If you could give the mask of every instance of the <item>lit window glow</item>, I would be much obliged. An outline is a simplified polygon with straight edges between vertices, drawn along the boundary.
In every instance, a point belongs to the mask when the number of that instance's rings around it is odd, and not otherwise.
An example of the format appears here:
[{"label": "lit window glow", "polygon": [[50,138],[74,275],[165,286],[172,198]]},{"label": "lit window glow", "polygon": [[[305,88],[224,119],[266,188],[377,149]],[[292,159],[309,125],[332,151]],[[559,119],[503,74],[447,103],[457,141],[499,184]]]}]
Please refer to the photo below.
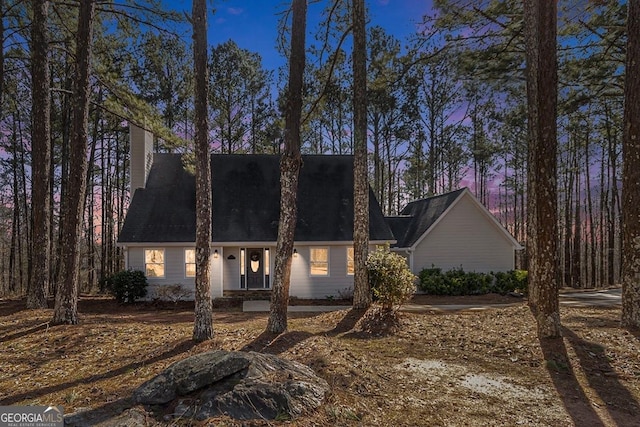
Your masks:
[{"label": "lit window glow", "polygon": [[185,277],[195,277],[196,273],[195,253],[195,249],[185,249]]},{"label": "lit window glow", "polygon": [[310,248],[310,274],[320,276],[327,276],[329,272],[329,248]]},{"label": "lit window glow", "polygon": [[165,276],[165,258],[164,249],[145,249],[145,273],[147,277],[161,278]]}]

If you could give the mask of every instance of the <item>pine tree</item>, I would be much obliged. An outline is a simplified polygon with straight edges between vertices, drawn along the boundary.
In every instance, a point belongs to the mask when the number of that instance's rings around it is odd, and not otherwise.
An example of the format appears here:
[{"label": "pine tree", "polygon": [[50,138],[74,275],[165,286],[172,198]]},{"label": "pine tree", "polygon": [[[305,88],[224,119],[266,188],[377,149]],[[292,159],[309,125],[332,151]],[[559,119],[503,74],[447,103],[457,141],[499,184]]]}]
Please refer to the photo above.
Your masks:
[{"label": "pine tree", "polygon": [[529,158],[528,171],[528,232],[527,247],[529,251],[529,304],[537,321],[538,335],[542,338],[560,337],[560,324],[558,294],[557,219],[557,169],[556,165],[557,153],[556,118],[557,90],[556,33],[557,10],[555,2],[545,2],[541,0],[524,0],[524,18],[526,33],[528,124]]},{"label": "pine tree", "polygon": [[622,257],[623,261],[622,280],[623,289],[622,302],[622,325],[629,327],[640,327],[640,170],[638,166],[640,162],[640,2],[631,0],[628,4],[627,31],[627,40],[625,80],[623,154],[623,246]]},{"label": "pine tree", "polygon": [[33,261],[33,271],[27,292],[27,308],[46,308],[46,297],[49,285],[50,238],[50,173],[51,151],[50,106],[50,79],[48,53],[48,38],[47,19],[49,2],[45,0],[33,0],[33,21],[31,30],[32,80],[32,217],[33,224],[31,250]]},{"label": "pine tree", "polygon": [[284,149],[280,162],[280,216],[275,257],[274,280],[271,296],[270,311],[267,327],[267,331],[274,333],[283,333],[287,328],[287,315],[294,237],[297,218],[297,193],[299,174],[302,163],[300,148],[300,129],[302,109],[302,98],[303,80],[305,65],[305,40],[307,0],[292,0],[291,48],[289,70],[289,80],[285,122]]},{"label": "pine tree", "polygon": [[353,235],[354,243],[354,264],[355,268],[353,304],[353,309],[367,309],[371,304],[372,298],[368,275],[365,263],[367,258],[369,242],[369,191],[367,157],[367,109],[366,36],[364,0],[353,0],[353,36],[354,40],[352,61],[354,82],[353,91],[354,129],[354,227]]},{"label": "pine tree", "polygon": [[208,113],[207,109],[208,87],[207,56],[207,37],[206,0],[193,0],[193,9],[194,68],[195,84],[195,140],[196,182],[196,255],[195,313],[193,341],[200,342],[213,338],[213,320],[212,303],[210,291],[210,254],[212,209],[211,200],[211,171],[208,138]]},{"label": "pine tree", "polygon": [[52,324],[76,324],[78,320],[77,312],[80,250],[79,243],[86,190],[87,160],[88,122],[90,91],[91,49],[95,10],[95,0],[88,0],[80,2],[78,26],[76,37],[76,67],[73,94],[73,115],[68,180],[66,195],[62,201],[62,217],[61,278],[57,288],[53,319]]}]

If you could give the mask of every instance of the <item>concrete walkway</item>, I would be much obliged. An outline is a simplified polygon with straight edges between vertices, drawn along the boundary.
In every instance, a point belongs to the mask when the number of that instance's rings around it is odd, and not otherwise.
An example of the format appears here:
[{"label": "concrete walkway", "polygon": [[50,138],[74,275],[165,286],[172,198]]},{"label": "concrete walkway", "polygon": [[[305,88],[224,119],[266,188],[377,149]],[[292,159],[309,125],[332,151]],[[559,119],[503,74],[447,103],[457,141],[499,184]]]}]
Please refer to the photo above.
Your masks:
[{"label": "concrete walkway", "polygon": [[[288,312],[318,312],[337,311],[345,309],[350,309],[351,307],[347,305],[336,306],[304,305],[288,306]],[[270,301],[264,300],[249,300],[243,302],[243,312],[269,312]]]},{"label": "concrete walkway", "polygon": [[600,307],[617,306],[621,305],[621,288],[615,288],[613,289],[608,289],[595,291],[568,291],[560,294],[560,301],[561,305],[581,307],[596,306]]},{"label": "concrete walkway", "polygon": [[[564,306],[585,307],[604,307],[617,306],[621,305],[621,288],[594,291],[568,291],[560,294],[560,304]],[[407,304],[402,307],[402,311],[413,312],[442,311],[481,311],[494,308],[503,308],[522,304],[519,302],[515,302],[510,304],[461,304],[457,305],[451,304],[444,305],[418,304]],[[341,306],[300,305],[287,307],[289,312],[321,312],[345,310],[350,309],[350,306],[341,305]],[[243,301],[243,312],[269,312],[269,301],[263,300]]]}]

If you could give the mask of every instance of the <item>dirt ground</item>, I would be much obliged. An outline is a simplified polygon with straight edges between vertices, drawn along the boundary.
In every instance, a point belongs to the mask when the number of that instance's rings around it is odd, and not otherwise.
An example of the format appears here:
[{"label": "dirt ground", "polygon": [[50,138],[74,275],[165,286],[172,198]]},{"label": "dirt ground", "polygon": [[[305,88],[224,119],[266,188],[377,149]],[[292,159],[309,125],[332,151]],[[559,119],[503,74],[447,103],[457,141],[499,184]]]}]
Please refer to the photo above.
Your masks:
[{"label": "dirt ground", "polygon": [[[106,298],[83,298],[80,303],[81,323],[74,326],[49,326],[52,310],[23,310],[24,302],[0,300],[0,405],[31,404],[61,404],[67,414],[79,410],[119,412],[123,401],[139,385],[179,359],[210,349],[251,350],[272,353],[304,363],[329,382],[332,391],[319,411],[291,421],[239,423],[223,417],[202,422],[178,420],[176,425],[285,425],[308,426],[326,425],[435,426],[640,426],[640,333],[619,328],[620,308],[561,308],[564,338],[557,340],[538,340],[533,319],[524,301],[514,306],[477,312],[404,313],[400,324],[372,325],[370,312],[363,314],[345,310],[326,313],[290,314],[289,332],[276,337],[265,333],[267,313],[243,313],[233,306],[219,307],[215,314],[215,340],[195,346],[191,341],[193,315],[191,304],[182,303],[161,307],[145,304],[122,306]],[[431,298],[430,303],[471,304],[471,297],[444,298],[436,302]],[[148,425],[170,425],[168,419],[147,417]]]}]

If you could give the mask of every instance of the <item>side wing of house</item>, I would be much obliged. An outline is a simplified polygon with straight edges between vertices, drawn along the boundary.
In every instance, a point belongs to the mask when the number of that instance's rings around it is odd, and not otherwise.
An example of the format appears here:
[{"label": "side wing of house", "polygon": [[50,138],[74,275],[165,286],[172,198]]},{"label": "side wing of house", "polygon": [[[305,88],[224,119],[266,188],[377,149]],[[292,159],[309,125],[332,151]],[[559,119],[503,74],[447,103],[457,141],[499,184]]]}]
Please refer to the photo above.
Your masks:
[{"label": "side wing of house", "polygon": [[422,237],[416,242],[412,255],[412,269],[417,275],[422,269],[434,266],[445,271],[460,267],[466,271],[486,272],[495,271],[506,271],[514,269],[515,263],[514,250],[519,249],[519,245],[514,241],[502,227],[473,197],[469,192],[465,190],[460,197]]}]

